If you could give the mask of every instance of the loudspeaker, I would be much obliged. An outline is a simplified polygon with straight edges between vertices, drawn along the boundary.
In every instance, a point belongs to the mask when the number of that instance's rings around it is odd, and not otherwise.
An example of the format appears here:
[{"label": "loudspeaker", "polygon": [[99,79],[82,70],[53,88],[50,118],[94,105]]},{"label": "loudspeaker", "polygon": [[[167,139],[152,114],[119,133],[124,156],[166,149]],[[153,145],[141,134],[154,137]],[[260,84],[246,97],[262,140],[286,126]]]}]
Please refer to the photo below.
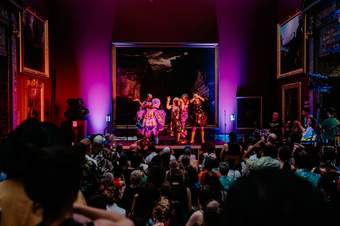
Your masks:
[{"label": "loudspeaker", "polygon": [[262,97],[258,96],[248,96],[246,97],[237,97],[237,114],[236,123],[237,129],[253,129],[262,128]]}]

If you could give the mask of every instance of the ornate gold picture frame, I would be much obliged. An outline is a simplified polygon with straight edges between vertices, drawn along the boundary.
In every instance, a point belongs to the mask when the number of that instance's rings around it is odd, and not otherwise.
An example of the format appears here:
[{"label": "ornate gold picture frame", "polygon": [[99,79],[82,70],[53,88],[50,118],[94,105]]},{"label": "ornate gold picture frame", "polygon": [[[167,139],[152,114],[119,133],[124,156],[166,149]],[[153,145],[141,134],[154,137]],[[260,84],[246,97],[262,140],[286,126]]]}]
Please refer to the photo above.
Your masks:
[{"label": "ornate gold picture frame", "polygon": [[37,15],[36,13],[29,9],[25,9],[22,13],[19,14],[20,44],[20,72],[22,73],[39,76],[45,77],[49,77],[49,54],[48,21]]},{"label": "ornate gold picture frame", "polygon": [[291,17],[283,23],[277,24],[277,78],[281,78],[304,73],[306,72],[306,17],[300,12]]}]

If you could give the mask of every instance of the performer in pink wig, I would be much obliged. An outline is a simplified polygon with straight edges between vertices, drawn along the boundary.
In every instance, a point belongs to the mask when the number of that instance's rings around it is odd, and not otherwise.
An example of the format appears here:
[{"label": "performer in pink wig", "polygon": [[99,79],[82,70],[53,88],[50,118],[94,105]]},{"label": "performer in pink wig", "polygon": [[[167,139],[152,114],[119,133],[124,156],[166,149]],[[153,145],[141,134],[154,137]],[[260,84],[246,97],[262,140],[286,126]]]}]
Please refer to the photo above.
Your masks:
[{"label": "performer in pink wig", "polygon": [[[138,128],[139,133],[143,135],[148,140],[152,137],[154,138],[155,144],[158,144],[159,140],[158,136],[160,131],[163,131],[164,129],[166,113],[163,110],[159,109],[161,102],[158,98],[154,98],[153,100],[152,98],[152,104],[151,106],[146,108],[145,114],[144,114],[141,128]],[[137,111],[137,118],[141,116],[142,115],[138,115],[142,113],[138,112]]]}]

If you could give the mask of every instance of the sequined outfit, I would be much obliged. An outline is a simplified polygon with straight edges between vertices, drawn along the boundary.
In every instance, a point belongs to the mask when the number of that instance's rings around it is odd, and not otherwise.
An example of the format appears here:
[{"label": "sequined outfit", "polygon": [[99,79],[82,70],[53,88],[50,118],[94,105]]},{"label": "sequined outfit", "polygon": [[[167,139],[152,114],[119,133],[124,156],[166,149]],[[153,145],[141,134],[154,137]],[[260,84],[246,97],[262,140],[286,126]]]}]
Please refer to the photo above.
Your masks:
[{"label": "sequined outfit", "polygon": [[201,103],[193,102],[193,110],[192,121],[192,126],[195,127],[204,127],[206,125],[207,117],[203,109],[203,107]]},{"label": "sequined outfit", "polygon": [[185,138],[187,136],[186,125],[188,119],[189,105],[190,104],[184,104],[182,105],[181,114],[181,121],[182,131],[182,135],[181,133],[182,138]]},{"label": "sequined outfit", "polygon": [[140,127],[137,127],[138,132],[146,138],[150,138],[152,135],[156,137],[157,137],[160,131],[164,130],[165,120],[166,115],[165,111],[158,109],[160,104],[160,103],[159,99],[155,98],[152,102],[153,104],[151,108],[146,108],[143,112],[143,110],[138,111],[137,114],[137,119],[142,117],[142,122]]},{"label": "sequined outfit", "polygon": [[170,128],[172,135],[179,134],[177,133],[182,133],[182,131],[181,110],[180,108],[176,106],[172,106],[171,109],[171,115]]}]

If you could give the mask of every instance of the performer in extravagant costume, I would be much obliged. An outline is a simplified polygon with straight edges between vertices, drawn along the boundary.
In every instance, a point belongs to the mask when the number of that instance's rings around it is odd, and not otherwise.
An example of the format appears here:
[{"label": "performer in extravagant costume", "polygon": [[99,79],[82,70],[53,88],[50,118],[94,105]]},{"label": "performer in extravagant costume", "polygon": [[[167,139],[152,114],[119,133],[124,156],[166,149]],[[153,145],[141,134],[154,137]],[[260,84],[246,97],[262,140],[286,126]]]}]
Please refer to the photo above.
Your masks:
[{"label": "performer in extravagant costume", "polygon": [[205,143],[204,132],[204,127],[206,124],[207,118],[202,106],[205,101],[205,99],[197,94],[195,92],[193,96],[193,97],[190,101],[190,102],[192,105],[193,110],[192,121],[192,128],[191,139],[190,143],[193,144],[194,142],[196,130],[196,127],[200,127],[201,137],[201,142],[204,143]]},{"label": "performer in extravagant costume", "polygon": [[182,131],[181,135],[183,140],[185,140],[187,135],[186,127],[187,119],[188,119],[189,105],[190,101],[188,96],[187,94],[183,94],[181,97],[182,102],[181,109],[181,115]]},{"label": "performer in extravagant costume", "polygon": [[[143,135],[146,139],[151,139],[149,138],[153,137],[156,145],[159,141],[158,135],[160,131],[164,130],[166,112],[160,109],[159,108],[161,103],[159,99],[158,98],[154,98],[153,100],[152,98],[152,105],[149,107],[147,107],[145,112],[143,116],[143,119],[141,128],[138,128],[138,132]],[[142,114],[139,110],[139,112],[137,112],[137,119],[138,118],[142,116],[138,114]]]},{"label": "performer in extravagant costume", "polygon": [[173,100],[172,105],[170,105],[171,98],[169,96],[167,99],[166,109],[171,110],[171,114],[170,127],[169,125],[171,135],[176,137],[176,142],[179,143],[180,143],[181,136],[183,131],[182,129],[181,112],[181,107],[182,103],[181,99],[180,99],[176,97]]},{"label": "performer in extravagant costume", "polygon": [[152,107],[152,94],[147,94],[146,100],[142,102],[138,99],[133,100],[137,102],[138,102],[140,106],[140,108],[137,114],[136,126],[138,130],[142,129],[144,117],[146,113],[147,109]]}]

